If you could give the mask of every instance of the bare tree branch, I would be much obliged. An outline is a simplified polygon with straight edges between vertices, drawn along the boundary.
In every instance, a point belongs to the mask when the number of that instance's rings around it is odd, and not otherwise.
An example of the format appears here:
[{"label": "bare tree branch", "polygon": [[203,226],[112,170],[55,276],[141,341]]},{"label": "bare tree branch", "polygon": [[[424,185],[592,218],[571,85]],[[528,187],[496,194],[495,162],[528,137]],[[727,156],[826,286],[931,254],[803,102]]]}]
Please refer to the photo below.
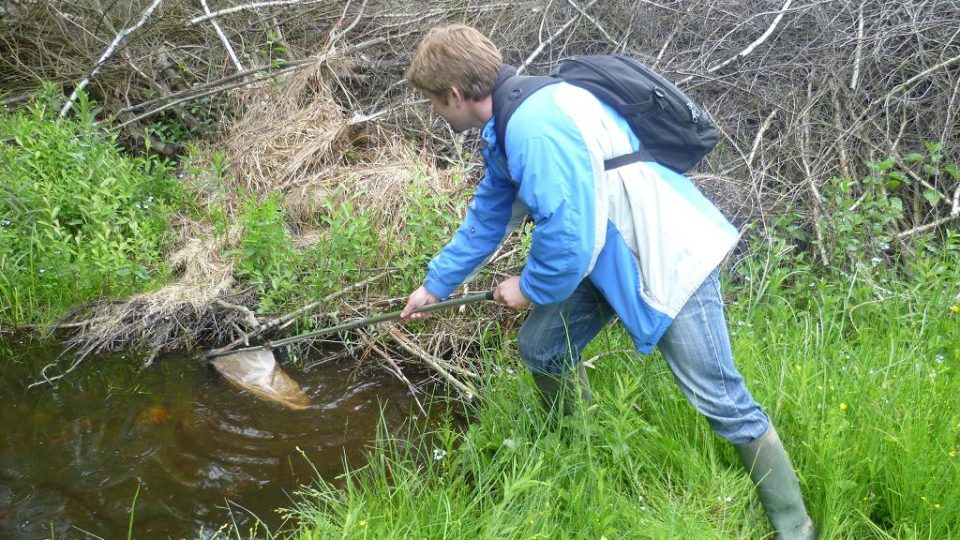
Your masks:
[{"label": "bare tree branch", "polygon": [[[547,46],[560,36],[568,29],[576,23],[579,20],[580,16],[579,14],[568,21],[558,30],[546,40],[541,42],[537,48],[533,51],[517,69],[518,74],[522,73],[530,63],[540,55]],[[586,10],[596,4],[598,0],[592,0],[582,9]]]},{"label": "bare tree branch", "polygon": [[793,2],[793,0],[787,0],[781,8],[771,24],[760,37],[738,53],[725,61],[712,67],[707,69],[707,73],[713,73],[738,59],[742,59],[754,51],[757,47],[765,42],[772,34]]},{"label": "bare tree branch", "polygon": [[200,0],[203,8],[216,32],[219,37],[238,72],[244,71],[244,68],[237,57],[232,46],[220,26],[211,12],[209,8],[206,0]]},{"label": "bare tree branch", "polygon": [[125,29],[116,36],[113,41],[104,52],[88,75],[75,88],[61,110],[60,115],[65,116],[71,109],[80,92],[88,85],[90,81],[100,70],[104,64],[112,55],[121,41],[128,35],[142,26],[150,17],[162,0],[153,0],[153,2],[145,9],[137,23],[133,26]]},{"label": "bare tree branch", "polygon": [[305,5],[323,2],[325,0],[277,0],[266,2],[259,2],[245,5],[235,6],[194,18],[187,22],[188,26],[197,24],[213,18],[234,13],[241,11],[255,9],[263,7],[285,6],[295,4]]}]

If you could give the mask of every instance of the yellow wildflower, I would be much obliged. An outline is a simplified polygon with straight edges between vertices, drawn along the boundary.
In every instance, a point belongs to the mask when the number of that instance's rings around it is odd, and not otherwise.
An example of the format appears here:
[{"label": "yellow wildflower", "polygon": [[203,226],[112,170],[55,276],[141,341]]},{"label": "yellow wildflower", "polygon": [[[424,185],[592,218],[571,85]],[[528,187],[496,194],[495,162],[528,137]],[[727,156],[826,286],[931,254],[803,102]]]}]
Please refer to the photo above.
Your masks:
[{"label": "yellow wildflower", "polygon": [[848,407],[846,403],[845,402],[841,402],[839,405],[839,407],[841,411],[845,411]]},{"label": "yellow wildflower", "polygon": [[956,313],[960,313],[960,305],[953,305],[950,307],[950,311],[956,314]]}]

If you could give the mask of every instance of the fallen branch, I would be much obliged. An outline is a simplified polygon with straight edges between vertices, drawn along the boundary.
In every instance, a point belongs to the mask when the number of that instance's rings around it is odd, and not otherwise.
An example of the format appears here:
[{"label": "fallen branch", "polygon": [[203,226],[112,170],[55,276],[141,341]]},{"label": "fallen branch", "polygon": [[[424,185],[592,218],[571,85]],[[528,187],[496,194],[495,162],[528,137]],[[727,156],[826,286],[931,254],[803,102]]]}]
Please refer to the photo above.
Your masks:
[{"label": "fallen branch", "polygon": [[100,70],[104,64],[112,55],[121,41],[132,32],[140,28],[152,14],[162,0],[154,0],[142,14],[138,22],[133,26],[123,30],[118,34],[101,56],[87,77],[82,80],[75,88],[60,112],[60,116],[65,116],[71,109],[80,92],[88,85],[90,81]]},{"label": "fallen branch", "polygon": [[411,342],[392,324],[383,325],[387,331],[401,347],[409,353],[417,357],[439,374],[459,391],[468,400],[472,400],[474,396],[478,395],[477,391],[467,383],[460,381],[451,375],[438,361],[439,359],[430,354],[426,351]]},{"label": "fallen branch", "polygon": [[[357,14],[352,23],[342,30],[338,31],[331,31],[330,41],[327,49],[332,49],[335,43],[341,38],[352,30],[359,22],[366,6],[368,0],[363,0]],[[351,2],[347,2],[340,20],[341,23],[346,16],[347,10]]]},{"label": "fallen branch", "polygon": [[615,47],[619,46],[618,41],[612,38],[599,22],[593,17],[586,13],[585,9],[581,7],[572,0],[567,0],[567,2],[585,18],[597,28],[608,42],[612,44]]},{"label": "fallen branch", "polygon": [[[546,47],[580,19],[581,15],[578,14],[567,22],[558,30],[546,40],[541,42],[535,51],[533,51],[517,69],[517,74],[521,74],[532,61],[541,54]],[[579,12],[582,12],[596,4],[597,0],[592,0]]]},{"label": "fallen branch", "polygon": [[[116,130],[184,103],[250,84],[272,79],[280,75],[295,71],[325,61],[331,54],[325,53],[304,59],[286,63],[283,68],[272,70],[266,67],[252,68],[215,81],[202,87],[194,88],[151,101],[125,108],[117,113],[111,121],[115,120],[120,114],[143,108],[170,99],[174,100],[111,127]],[[341,54],[358,51],[387,41],[387,37],[380,37],[363,42],[344,50]],[[237,83],[230,82],[247,77],[253,74],[258,74],[255,78]]]},{"label": "fallen branch", "polygon": [[361,338],[369,348],[378,354],[393,370],[399,379],[407,385],[415,402],[422,413],[426,417],[427,413],[419,400],[416,396],[416,387],[412,384],[389,354],[389,353],[375,343],[365,331],[357,331]]},{"label": "fallen branch", "polygon": [[230,303],[218,298],[211,302],[214,304],[229,310],[235,311],[241,314],[248,326],[254,329],[253,333],[260,332],[263,326],[256,317],[254,313],[248,308],[244,306]]},{"label": "fallen branch", "polygon": [[732,56],[725,61],[712,67],[707,69],[707,73],[713,73],[738,59],[742,59],[752,53],[757,47],[765,42],[772,34],[788,10],[794,0],[787,0],[781,8],[771,24],[760,37],[734,56]]},{"label": "fallen branch", "polygon": [[770,126],[778,110],[774,108],[764,121],[757,133],[750,153],[746,162],[748,169],[752,167],[753,162],[760,145],[763,135]]},{"label": "fallen branch", "polygon": [[324,0],[276,0],[267,2],[259,2],[251,4],[236,6],[224,9],[191,19],[187,22],[187,26],[191,26],[219,16],[230,14],[245,10],[255,9],[263,7],[267,7],[282,6],[294,4],[301,4],[305,5],[324,2]]},{"label": "fallen branch", "polygon": [[237,57],[233,48],[219,24],[214,17],[209,8],[206,0],[200,0],[202,6],[205,12],[210,18],[211,24],[215,30],[226,50],[228,55],[234,64],[238,72],[244,71],[244,68]]},{"label": "fallen branch", "polygon": [[[389,271],[385,271],[359,282],[352,284],[326,296],[319,300],[312,302],[282,316],[276,318],[242,335],[227,345],[217,350],[220,352],[227,352],[242,344],[246,343],[252,338],[262,334],[267,331],[281,325],[294,320],[299,316],[333,300],[355,289],[365,286],[382,278],[389,274]],[[214,302],[223,302],[218,300]]]},{"label": "fallen branch", "polygon": [[939,219],[927,224],[913,228],[909,230],[901,232],[896,236],[899,240],[913,235],[918,234],[937,227],[957,219],[960,218],[960,213],[955,213]]}]

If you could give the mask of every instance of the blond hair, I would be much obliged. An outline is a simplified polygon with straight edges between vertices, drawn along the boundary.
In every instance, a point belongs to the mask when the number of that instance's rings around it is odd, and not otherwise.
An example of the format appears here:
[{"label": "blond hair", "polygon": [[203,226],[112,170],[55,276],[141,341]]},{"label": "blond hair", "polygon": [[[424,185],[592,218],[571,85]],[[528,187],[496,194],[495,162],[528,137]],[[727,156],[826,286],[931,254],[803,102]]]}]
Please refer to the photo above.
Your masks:
[{"label": "blond hair", "polygon": [[497,47],[485,36],[477,30],[465,25],[457,24],[431,29],[423,38],[405,75],[406,79],[417,89],[447,99],[450,87],[457,87],[467,99],[479,100],[491,94],[502,61],[502,57]]}]

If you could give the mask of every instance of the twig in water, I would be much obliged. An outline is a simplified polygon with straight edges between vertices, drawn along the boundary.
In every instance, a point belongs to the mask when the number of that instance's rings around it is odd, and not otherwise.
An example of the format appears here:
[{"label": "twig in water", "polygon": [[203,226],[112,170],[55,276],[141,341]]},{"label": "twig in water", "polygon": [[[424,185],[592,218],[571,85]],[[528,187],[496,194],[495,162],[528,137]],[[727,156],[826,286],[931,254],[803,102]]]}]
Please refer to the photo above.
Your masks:
[{"label": "twig in water", "polygon": [[416,404],[426,418],[427,414],[423,406],[416,395],[416,388],[404,374],[394,360],[390,357],[389,353],[375,343],[365,331],[357,331],[361,338],[369,348],[378,354],[392,369],[399,379],[407,385]]}]

